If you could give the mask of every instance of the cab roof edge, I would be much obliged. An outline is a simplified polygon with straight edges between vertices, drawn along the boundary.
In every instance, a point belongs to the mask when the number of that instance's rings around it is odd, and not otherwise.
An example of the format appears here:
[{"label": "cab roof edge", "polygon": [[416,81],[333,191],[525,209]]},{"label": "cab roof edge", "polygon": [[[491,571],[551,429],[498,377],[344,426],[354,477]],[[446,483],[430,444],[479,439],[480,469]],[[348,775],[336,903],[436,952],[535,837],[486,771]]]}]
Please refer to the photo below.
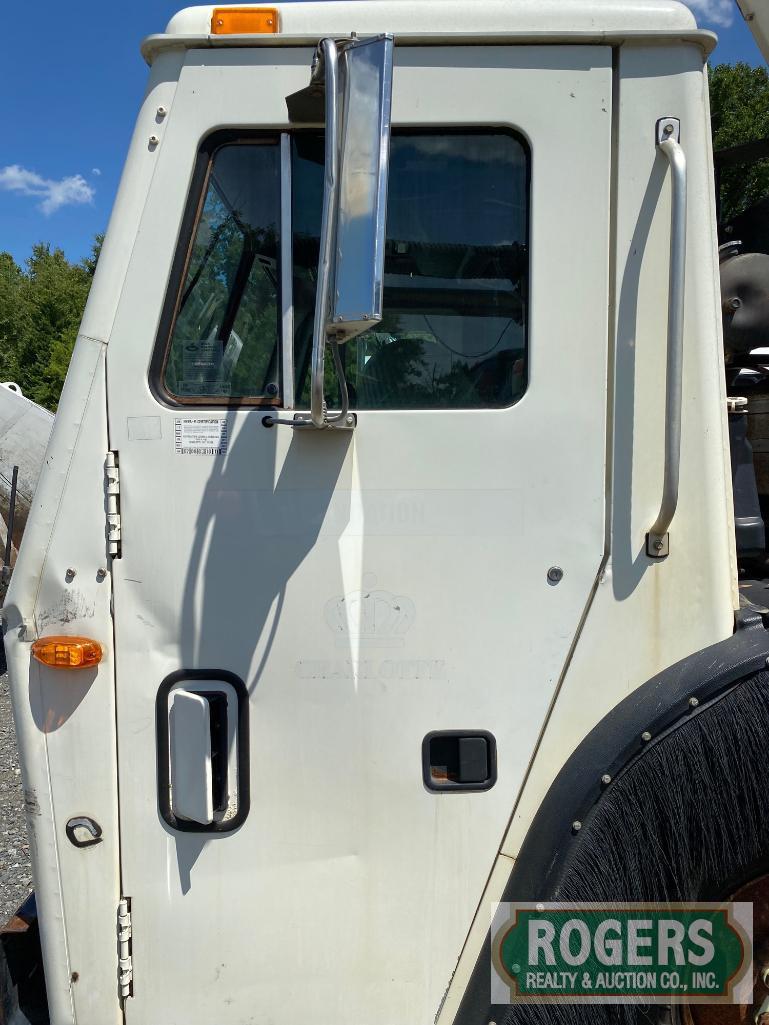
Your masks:
[{"label": "cab roof edge", "polygon": [[[719,38],[714,32],[695,28],[691,30],[672,29],[608,31],[593,30],[547,31],[458,31],[437,33],[433,31],[394,31],[395,44],[402,45],[565,45],[569,44],[617,46],[625,43],[656,45],[692,44],[699,47],[706,59],[716,47]],[[353,30],[338,31],[332,27],[320,33],[246,35],[178,34],[159,33],[147,36],[141,43],[140,51],[147,64],[151,65],[160,53],[175,49],[269,47],[315,46],[323,35],[349,34]]]}]

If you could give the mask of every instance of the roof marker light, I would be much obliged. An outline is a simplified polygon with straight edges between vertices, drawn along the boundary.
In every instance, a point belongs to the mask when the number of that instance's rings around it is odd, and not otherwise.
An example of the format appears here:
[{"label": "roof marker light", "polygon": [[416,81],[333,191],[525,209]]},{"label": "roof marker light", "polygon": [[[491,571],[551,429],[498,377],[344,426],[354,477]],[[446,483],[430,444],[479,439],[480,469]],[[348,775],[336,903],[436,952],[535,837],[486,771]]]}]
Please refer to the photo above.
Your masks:
[{"label": "roof marker light", "polygon": [[32,654],[35,659],[47,666],[59,669],[80,669],[94,667],[102,660],[103,650],[101,644],[95,640],[78,636],[47,636],[34,641],[32,645]]},{"label": "roof marker light", "polygon": [[265,34],[278,32],[279,18],[277,7],[214,7],[211,20],[211,33],[219,35],[244,34]]}]

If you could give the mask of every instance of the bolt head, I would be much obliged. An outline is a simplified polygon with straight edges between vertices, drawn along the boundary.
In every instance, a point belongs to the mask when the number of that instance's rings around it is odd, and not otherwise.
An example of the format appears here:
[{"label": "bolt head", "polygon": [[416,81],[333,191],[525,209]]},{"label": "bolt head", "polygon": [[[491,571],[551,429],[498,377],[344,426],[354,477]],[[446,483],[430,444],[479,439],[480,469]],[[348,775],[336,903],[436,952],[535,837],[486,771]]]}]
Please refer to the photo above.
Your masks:
[{"label": "bolt head", "polygon": [[695,708],[698,707],[699,703],[699,699],[694,696],[690,698],[688,703],[691,708]]},{"label": "bolt head", "polygon": [[652,739],[652,735],[649,731],[645,731],[641,734],[641,738],[645,743],[650,741]]},{"label": "bolt head", "polygon": [[167,112],[167,108],[162,105],[158,107],[156,112],[158,117],[162,118],[166,116]]},{"label": "bolt head", "polygon": [[674,126],[669,123],[664,125],[663,132],[666,136],[672,134],[674,130]]},{"label": "bolt head", "polygon": [[159,142],[159,137],[155,135],[151,135],[149,138],[149,143],[152,147],[153,146],[157,145]]},{"label": "bolt head", "polygon": [[547,579],[550,584],[557,584],[562,580],[564,573],[560,567],[556,566],[551,566],[547,572]]},{"label": "bolt head", "polygon": [[65,575],[69,579],[73,579],[76,575],[76,570],[73,568],[68,568]]},{"label": "bolt head", "polygon": [[657,540],[653,542],[653,548],[657,551],[662,551],[664,547],[664,542],[661,540]]},{"label": "bolt head", "polygon": [[582,827],[582,823],[578,820],[575,820],[572,824],[572,829],[575,833],[580,831]]},{"label": "bolt head", "polygon": [[611,783],[612,777],[608,774],[604,774],[601,778],[601,782],[605,785],[607,785]]}]

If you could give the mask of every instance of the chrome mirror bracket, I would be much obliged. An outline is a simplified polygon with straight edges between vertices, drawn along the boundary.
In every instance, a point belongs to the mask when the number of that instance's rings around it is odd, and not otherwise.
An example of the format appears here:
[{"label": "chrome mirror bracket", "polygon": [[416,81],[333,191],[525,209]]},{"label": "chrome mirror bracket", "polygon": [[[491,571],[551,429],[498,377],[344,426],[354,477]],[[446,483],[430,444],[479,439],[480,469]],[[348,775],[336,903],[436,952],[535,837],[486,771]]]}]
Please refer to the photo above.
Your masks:
[{"label": "chrome mirror bracket", "polygon": [[321,429],[342,430],[349,431],[354,430],[357,425],[357,417],[355,413],[348,412],[340,421],[326,421],[322,428],[317,427],[309,413],[295,413],[291,419],[270,415],[263,416],[262,422],[265,427],[272,427],[278,425],[283,425],[302,430],[309,428],[316,430]]}]

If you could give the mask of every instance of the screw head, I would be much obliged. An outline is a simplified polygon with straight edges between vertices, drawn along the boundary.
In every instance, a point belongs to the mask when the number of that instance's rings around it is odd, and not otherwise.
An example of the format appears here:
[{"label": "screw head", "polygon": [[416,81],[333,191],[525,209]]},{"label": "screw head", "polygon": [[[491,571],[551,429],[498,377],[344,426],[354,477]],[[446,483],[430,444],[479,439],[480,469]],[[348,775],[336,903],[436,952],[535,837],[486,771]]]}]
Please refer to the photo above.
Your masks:
[{"label": "screw head", "polygon": [[641,734],[641,738],[643,742],[649,742],[652,738],[651,734],[649,731],[645,731]]},{"label": "screw head", "polygon": [[659,539],[653,542],[653,548],[657,551],[662,551],[664,547],[664,542]]},{"label": "screw head", "polygon": [[572,824],[572,829],[575,833],[580,831],[582,827],[582,823],[578,820],[575,820]]},{"label": "screw head", "polygon": [[167,108],[161,105],[162,106],[158,106],[156,113],[159,118],[164,118],[167,113]]},{"label": "screw head", "polygon": [[674,130],[674,126],[669,123],[664,125],[663,132],[666,136],[672,134]]},{"label": "screw head", "polygon": [[605,785],[607,785],[611,783],[612,779],[612,777],[608,774],[604,774],[601,778],[601,782]]},{"label": "screw head", "polygon": [[556,566],[551,566],[547,572],[547,580],[552,585],[558,584],[562,580],[564,573],[560,567]]},{"label": "screw head", "polygon": [[76,570],[70,567],[66,571],[65,577],[70,580],[76,576]]},{"label": "screw head", "polygon": [[99,568],[96,575],[98,581],[104,580],[107,575],[107,570],[104,568]]},{"label": "screw head", "polygon": [[158,145],[159,141],[159,137],[153,134],[149,138],[149,144],[150,146],[154,146]]},{"label": "screw head", "polygon": [[353,415],[347,415],[346,419],[346,423],[351,426],[354,422],[354,418]]},{"label": "screw head", "polygon": [[695,708],[698,707],[699,703],[699,699],[694,696],[690,698],[688,703],[691,708]]}]

